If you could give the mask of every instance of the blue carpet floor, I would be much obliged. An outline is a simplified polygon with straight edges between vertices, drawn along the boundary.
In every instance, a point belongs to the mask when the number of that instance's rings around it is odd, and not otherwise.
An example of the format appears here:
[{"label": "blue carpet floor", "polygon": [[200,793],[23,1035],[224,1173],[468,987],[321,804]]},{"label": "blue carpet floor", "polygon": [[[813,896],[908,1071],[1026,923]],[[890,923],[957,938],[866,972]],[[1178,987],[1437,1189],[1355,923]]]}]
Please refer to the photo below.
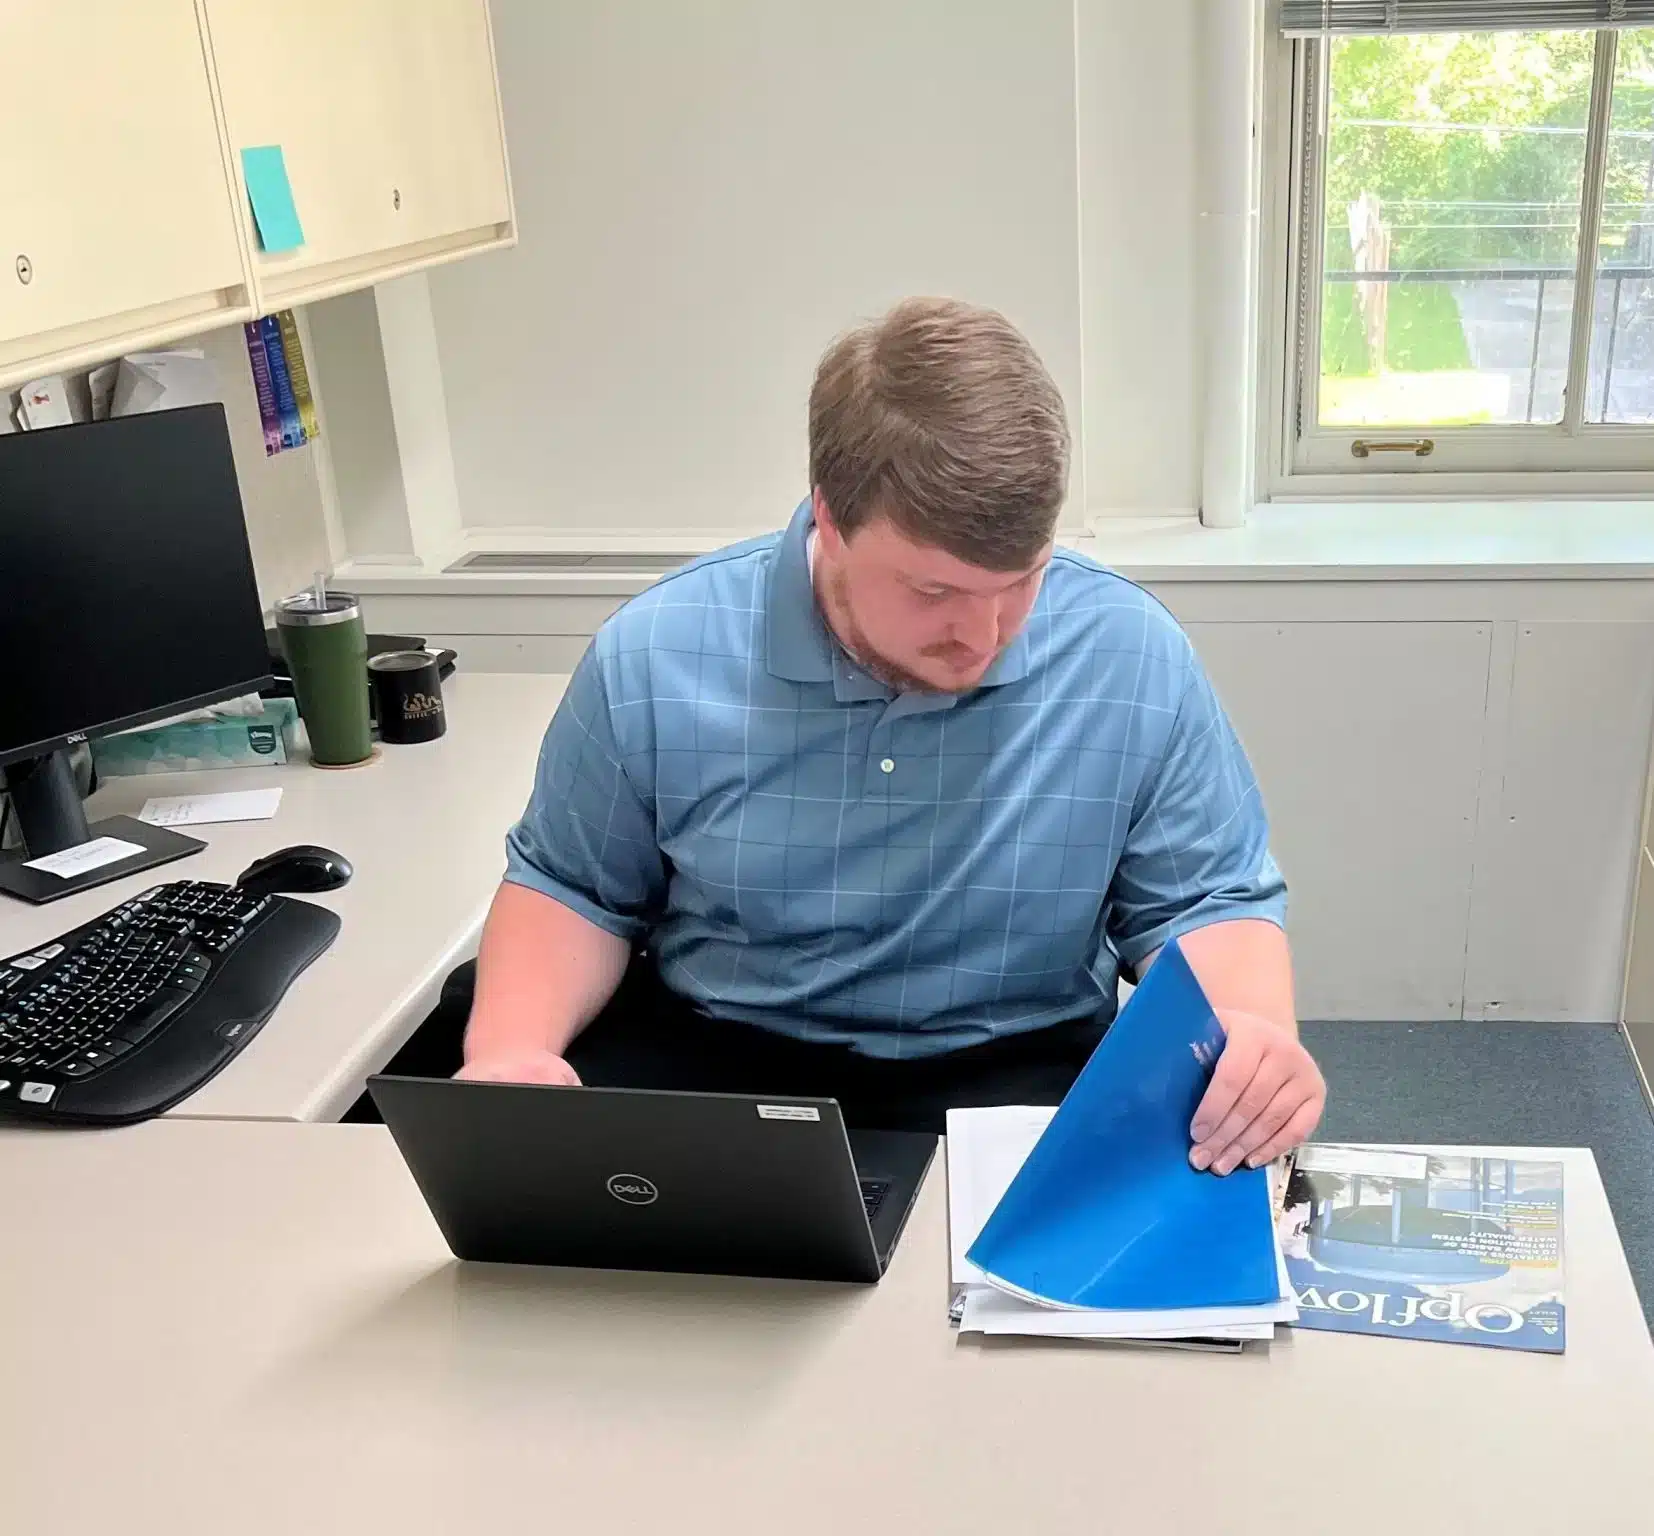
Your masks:
[{"label": "blue carpet floor", "polygon": [[1614,1027],[1605,1025],[1452,1023],[1404,1024],[1304,1023],[1301,1035],[1329,1081],[1329,1101],[1316,1140],[1545,1146],[1589,1146],[1594,1153],[1645,1314],[1654,1331],[1654,1123],[1627,1046]]}]

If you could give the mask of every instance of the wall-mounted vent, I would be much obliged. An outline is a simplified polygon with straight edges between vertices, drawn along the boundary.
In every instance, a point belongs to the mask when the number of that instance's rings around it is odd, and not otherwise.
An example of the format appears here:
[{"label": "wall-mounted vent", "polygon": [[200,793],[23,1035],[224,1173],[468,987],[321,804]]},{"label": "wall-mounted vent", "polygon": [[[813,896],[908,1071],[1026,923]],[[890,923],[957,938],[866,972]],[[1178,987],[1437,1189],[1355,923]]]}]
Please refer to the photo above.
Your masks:
[{"label": "wall-mounted vent", "polygon": [[635,553],[499,552],[477,552],[465,556],[446,569],[451,572],[522,573],[629,573],[662,574],[675,569],[695,557],[682,553],[641,552]]}]

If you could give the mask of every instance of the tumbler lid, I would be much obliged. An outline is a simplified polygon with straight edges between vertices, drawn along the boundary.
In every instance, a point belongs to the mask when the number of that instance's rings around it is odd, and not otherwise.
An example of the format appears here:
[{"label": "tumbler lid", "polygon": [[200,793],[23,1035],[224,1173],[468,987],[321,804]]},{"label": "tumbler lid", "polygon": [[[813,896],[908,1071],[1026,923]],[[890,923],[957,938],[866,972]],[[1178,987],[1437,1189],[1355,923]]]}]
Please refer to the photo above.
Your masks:
[{"label": "tumbler lid", "polygon": [[282,626],[317,627],[345,623],[361,618],[358,598],[353,594],[337,591],[323,593],[319,603],[317,593],[309,589],[279,601],[276,608],[277,623]]},{"label": "tumbler lid", "polygon": [[367,664],[371,672],[408,672],[425,670],[437,662],[437,657],[423,650],[402,650],[377,653],[370,657]]}]

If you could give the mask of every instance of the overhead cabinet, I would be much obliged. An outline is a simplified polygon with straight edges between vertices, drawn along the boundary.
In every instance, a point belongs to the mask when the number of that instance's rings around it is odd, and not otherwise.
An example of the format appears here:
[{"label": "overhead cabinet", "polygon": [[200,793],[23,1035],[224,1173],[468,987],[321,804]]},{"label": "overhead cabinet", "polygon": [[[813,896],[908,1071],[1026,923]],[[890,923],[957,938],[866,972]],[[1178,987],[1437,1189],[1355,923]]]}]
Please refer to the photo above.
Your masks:
[{"label": "overhead cabinet", "polygon": [[[8,105],[8,131],[0,140],[0,387],[179,338],[516,241],[488,8],[483,0],[170,0],[55,0],[51,5],[0,5],[0,96]],[[266,239],[249,198],[247,150],[279,164],[299,238]]]},{"label": "overhead cabinet", "polygon": [[[247,232],[257,303],[266,311],[325,296],[515,240],[488,11],[479,0],[205,0],[210,44]],[[303,243],[288,251],[263,251],[245,192],[244,150],[279,145]]]},{"label": "overhead cabinet", "polygon": [[6,130],[0,137],[0,380],[17,382],[250,315],[253,300],[239,233],[238,188],[228,172],[195,0],[56,0],[50,4],[0,4],[0,100],[6,104]]}]

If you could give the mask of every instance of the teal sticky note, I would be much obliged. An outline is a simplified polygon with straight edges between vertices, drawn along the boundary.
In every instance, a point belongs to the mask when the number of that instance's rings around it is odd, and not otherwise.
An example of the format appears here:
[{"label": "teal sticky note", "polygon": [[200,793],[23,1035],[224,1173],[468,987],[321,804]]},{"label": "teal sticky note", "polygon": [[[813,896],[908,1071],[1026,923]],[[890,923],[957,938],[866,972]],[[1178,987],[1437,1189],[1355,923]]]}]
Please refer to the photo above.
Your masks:
[{"label": "teal sticky note", "polygon": [[304,245],[304,234],[294,202],[280,144],[241,149],[241,157],[244,175],[261,248],[268,253],[281,253]]}]

